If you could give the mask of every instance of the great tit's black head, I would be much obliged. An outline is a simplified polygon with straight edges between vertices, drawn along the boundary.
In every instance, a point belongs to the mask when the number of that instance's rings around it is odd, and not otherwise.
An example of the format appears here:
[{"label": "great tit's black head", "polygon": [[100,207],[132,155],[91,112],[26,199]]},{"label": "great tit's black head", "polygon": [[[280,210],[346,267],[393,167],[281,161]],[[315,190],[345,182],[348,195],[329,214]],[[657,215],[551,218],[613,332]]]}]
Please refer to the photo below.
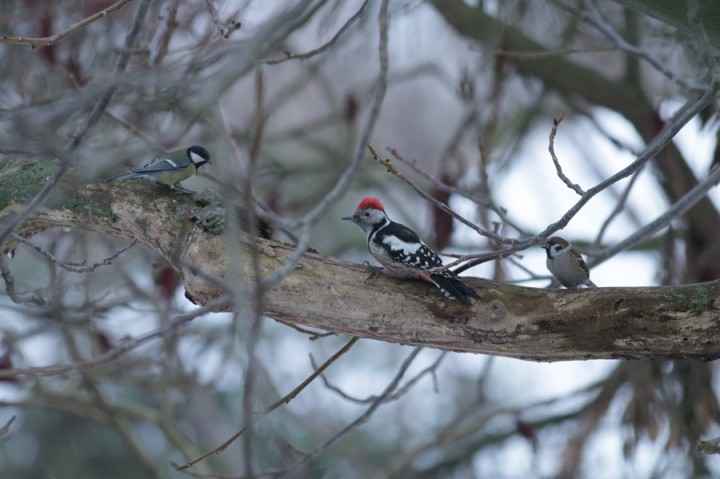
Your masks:
[{"label": "great tit's black head", "polygon": [[187,148],[187,154],[190,160],[192,161],[196,168],[198,168],[206,163],[210,162],[210,155],[208,151],[204,148],[200,146],[195,145]]}]

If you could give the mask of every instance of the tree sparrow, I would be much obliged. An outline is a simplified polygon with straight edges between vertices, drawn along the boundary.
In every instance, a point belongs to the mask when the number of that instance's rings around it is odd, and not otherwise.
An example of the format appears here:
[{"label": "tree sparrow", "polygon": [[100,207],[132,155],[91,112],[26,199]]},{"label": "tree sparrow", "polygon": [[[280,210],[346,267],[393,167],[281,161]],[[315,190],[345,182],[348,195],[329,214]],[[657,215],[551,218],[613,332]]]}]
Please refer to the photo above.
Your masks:
[{"label": "tree sparrow", "polygon": [[581,255],[575,250],[569,242],[562,238],[557,236],[549,237],[542,247],[546,250],[547,256],[546,265],[548,269],[552,274],[561,284],[567,288],[575,288],[579,286],[594,287],[598,287],[589,278],[589,270]]}]

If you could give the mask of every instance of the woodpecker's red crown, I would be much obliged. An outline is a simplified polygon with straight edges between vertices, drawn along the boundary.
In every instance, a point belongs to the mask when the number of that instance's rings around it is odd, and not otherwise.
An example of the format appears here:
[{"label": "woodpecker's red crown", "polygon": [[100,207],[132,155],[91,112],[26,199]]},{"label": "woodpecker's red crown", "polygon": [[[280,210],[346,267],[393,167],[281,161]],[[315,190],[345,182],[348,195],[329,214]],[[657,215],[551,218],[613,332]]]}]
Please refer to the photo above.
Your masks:
[{"label": "woodpecker's red crown", "polygon": [[381,202],[378,198],[374,197],[366,197],[359,203],[357,208],[358,210],[369,209],[376,209],[384,212],[384,208]]}]

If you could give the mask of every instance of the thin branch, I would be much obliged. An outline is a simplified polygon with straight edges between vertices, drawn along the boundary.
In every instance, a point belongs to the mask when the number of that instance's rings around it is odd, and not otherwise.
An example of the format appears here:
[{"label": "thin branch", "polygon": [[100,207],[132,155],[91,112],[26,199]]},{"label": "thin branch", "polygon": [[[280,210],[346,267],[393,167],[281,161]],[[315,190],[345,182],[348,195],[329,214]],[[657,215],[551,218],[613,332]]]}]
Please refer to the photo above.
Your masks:
[{"label": "thin branch", "polygon": [[518,231],[521,229],[507,217],[507,213],[505,209],[495,204],[490,195],[485,194],[490,189],[483,186],[487,186],[487,172],[485,166],[485,162],[481,160],[481,170],[480,172],[483,194],[469,194],[460,188],[448,185],[425,170],[414,161],[406,159],[396,148],[388,148],[393,157],[411,168],[416,173],[424,178],[442,191],[464,197],[483,207],[491,210],[506,224]]},{"label": "thin branch", "polygon": [[288,322],[276,319],[279,322],[301,333],[310,336],[307,338],[311,341],[315,341],[322,338],[332,336],[337,336],[337,333],[331,332],[322,332],[310,330],[297,325],[293,323]]},{"label": "thin branch", "polygon": [[[51,178],[47,181],[43,187],[21,211],[8,220],[0,231],[0,246],[4,243],[12,231],[29,217],[35,209],[42,205],[73,162],[75,152],[79,146],[87,131],[95,125],[107,107],[118,88],[116,83],[105,90],[86,120],[75,133],[71,141],[64,150],[60,165]],[[125,72],[130,56],[136,41],[142,29],[142,21],[146,16],[151,0],[143,0],[138,8],[132,28],[126,38],[124,52],[119,55],[114,73],[116,77]]]},{"label": "thin branch", "polygon": [[[116,78],[125,73],[131,56],[135,50],[136,43],[143,29],[143,22],[147,14],[151,1],[149,0],[142,0],[139,6],[131,29],[126,38],[120,54],[118,57],[113,74]],[[118,84],[114,83],[105,90],[101,96],[86,120],[73,135],[73,137],[67,148],[68,153],[72,154],[79,146],[86,133],[95,125],[109,104],[118,88]]]},{"label": "thin branch", "polygon": [[287,61],[297,59],[302,60],[306,60],[325,52],[334,46],[345,32],[356,22],[362,17],[366,8],[369,3],[369,0],[365,0],[359,9],[345,23],[329,41],[321,46],[306,53],[296,54],[285,52],[286,57],[284,58],[272,60],[267,60],[262,63],[271,64],[269,65],[278,64]]},{"label": "thin branch", "polygon": [[233,32],[241,28],[242,24],[238,21],[235,21],[234,17],[230,19],[228,23],[225,23],[220,20],[218,9],[216,7],[213,0],[205,0],[214,23],[218,31],[222,37],[227,39]]},{"label": "thin branch", "polygon": [[67,170],[69,161],[61,161],[60,165],[51,178],[49,178],[41,189],[21,211],[6,221],[3,227],[0,231],[0,245],[2,245],[17,226],[22,223],[40,206],[41,206],[62,178]]},{"label": "thin branch", "polygon": [[[262,138],[266,122],[264,110],[264,84],[261,66],[255,69],[255,96],[256,118],[255,127],[249,153],[249,162],[244,184],[244,199],[250,236],[249,241],[249,249],[253,275],[255,280],[254,293],[251,299],[252,305],[252,323],[246,338],[246,351],[248,360],[244,377],[243,400],[243,414],[247,429],[251,428],[254,415],[253,408],[253,399],[257,360],[257,344],[260,336],[264,307],[264,299],[266,290],[263,286],[262,276],[260,267],[257,240],[257,226],[255,206],[252,187],[262,143]],[[246,434],[243,444],[245,471],[248,476],[253,475],[253,463],[252,434]]]},{"label": "thin branch", "polygon": [[127,245],[117,250],[109,256],[89,266],[87,266],[75,263],[66,263],[59,261],[53,254],[28,240],[12,232],[11,237],[16,240],[30,247],[48,259],[50,263],[55,264],[65,270],[74,273],[87,273],[92,272],[101,266],[110,265],[119,256],[137,244],[137,240],[134,240]]},{"label": "thin branch", "polygon": [[410,365],[414,360],[423,348],[421,347],[415,347],[401,365],[399,370],[393,379],[384,390],[370,405],[362,414],[308,454],[294,465],[289,467],[287,472],[291,472],[325,451],[341,438],[356,428],[369,420],[372,415],[380,406],[388,401],[391,394],[395,391]]},{"label": "thin branch", "polygon": [[625,208],[629,195],[637,180],[642,172],[642,170],[638,170],[631,178],[618,199],[618,201],[613,210],[604,221],[600,228],[593,244],[594,248],[600,245],[607,230],[612,222]]},{"label": "thin branch", "polygon": [[504,238],[495,233],[476,225],[452,210],[446,205],[437,200],[421,189],[410,180],[391,163],[389,159],[381,157],[372,146],[368,145],[369,150],[377,162],[388,170],[389,172],[408,185],[424,199],[475,231],[480,235],[491,239],[500,243],[509,244],[513,244],[516,240]]},{"label": "thin branch", "polygon": [[365,125],[356,144],[351,163],[338,179],[334,186],[316,206],[295,223],[301,231],[293,253],[284,264],[264,280],[264,286],[269,288],[276,284],[293,271],[309,247],[311,236],[310,230],[325,214],[348,190],[349,185],[356,175],[364,161],[365,148],[374,129],[387,88],[387,79],[389,68],[388,41],[389,33],[389,21],[386,2],[384,1],[378,18],[379,28],[378,55],[380,67],[377,81],[375,85],[375,92]]},{"label": "thin branch", "polygon": [[[127,417],[123,412],[121,408],[117,408],[110,402],[100,386],[100,380],[90,369],[80,369],[81,384],[88,393],[91,399],[91,406],[101,412],[108,422],[125,442],[137,459],[140,465],[155,479],[169,478],[165,470],[157,465],[145,448],[141,446],[135,433]],[[70,324],[65,316],[65,311],[61,306],[56,312],[61,326],[61,330],[69,356],[75,361],[79,361],[82,357],[76,340],[70,329]],[[56,293],[62,288],[53,288]]]},{"label": "thin branch", "polygon": [[562,168],[556,155],[554,149],[554,140],[557,132],[557,128],[564,118],[564,113],[561,112],[553,121],[553,126],[549,138],[549,144],[548,149],[552,158],[558,176],[566,186],[574,191],[581,196],[585,194],[585,193],[579,185],[574,183],[563,173]]},{"label": "thin branch", "polygon": [[480,198],[475,195],[470,195],[458,187],[449,185],[444,182],[418,165],[416,161],[407,159],[395,148],[389,147],[387,149],[394,158],[411,168],[414,172],[430,182],[433,186],[442,191],[450,194],[454,194],[462,196],[484,207],[492,207],[484,198]]},{"label": "thin branch", "polygon": [[635,173],[639,170],[668,144],[685,125],[701,111],[711,104],[717,95],[717,86],[713,84],[712,88],[705,91],[701,96],[688,99],[687,101],[664,126],[633,163],[586,191],[583,195],[558,221],[547,226],[545,230],[512,246],[500,251],[466,256],[467,262],[454,271],[458,273],[489,260],[502,258],[540,243],[553,233],[565,227],[576,214],[595,196],[613,184]]},{"label": "thin branch", "polygon": [[22,44],[31,45],[34,47],[51,45],[61,40],[84,27],[98,20],[106,17],[110,14],[121,9],[134,0],[120,0],[108,7],[76,23],[62,31],[47,37],[21,37],[4,35],[0,37],[0,43]]},{"label": "thin branch", "polygon": [[[508,57],[512,57],[520,59],[538,59],[575,54],[602,53],[618,51],[618,47],[584,47],[582,48],[573,48],[550,50],[541,52],[533,51],[528,51],[506,50],[501,49],[492,51],[493,55]],[[470,51],[482,51],[484,50],[473,46]]]},{"label": "thin branch", "polygon": [[253,419],[227,440],[221,445],[182,465],[172,464],[178,471],[184,471],[201,461],[202,461],[213,455],[220,453],[241,436],[242,436],[247,429],[266,417],[271,412],[279,407],[283,404],[287,404],[291,401],[314,380],[319,376],[332,364],[343,355],[357,342],[359,338],[354,337],[327,360],[299,385],[290,392],[277,401],[266,407],[255,415]]},{"label": "thin branch", "polygon": [[163,5],[158,15],[157,27],[148,45],[149,57],[149,63],[153,65],[159,64],[166,56],[170,40],[178,24],[176,19],[179,2],[181,0],[170,0],[162,3]]},{"label": "thin branch", "polygon": [[590,25],[596,29],[617,46],[617,48],[631,55],[635,56],[644,60],[659,72],[671,81],[688,91],[695,92],[704,92],[708,88],[696,83],[690,83],[681,78],[672,71],[666,67],[664,63],[653,56],[645,49],[632,45],[624,40],[614,29],[608,22],[595,19],[586,13],[571,5],[566,4],[557,0],[552,0],[553,3],[561,9],[576,15],[582,21]]},{"label": "thin branch", "polygon": [[162,327],[132,339],[125,340],[115,347],[104,353],[89,359],[74,361],[67,364],[42,367],[0,369],[0,378],[15,378],[23,376],[37,377],[42,376],[56,376],[83,369],[95,367],[111,362],[144,344],[156,339],[161,338],[185,324],[200,316],[227,306],[229,302],[226,298],[219,298],[195,310],[178,316]]},{"label": "thin branch", "polygon": [[700,441],[697,445],[697,450],[706,454],[720,454],[720,436],[719,438],[709,439],[711,440]]},{"label": "thin branch", "polygon": [[[430,374],[434,375],[437,369],[448,352],[444,350],[436,359],[433,363],[418,373],[388,398],[387,402],[393,401],[399,399],[405,394],[426,375]],[[354,397],[346,393],[341,389],[330,382],[326,375],[321,375],[321,379],[325,387],[347,400],[359,404],[368,404],[377,399],[376,394],[363,399]],[[310,354],[311,364],[317,369],[314,358]]]},{"label": "thin branch", "polygon": [[14,414],[0,429],[0,439],[2,439],[9,435],[11,432],[11,427],[15,420],[16,420],[16,416]]},{"label": "thin branch", "polygon": [[620,242],[590,257],[587,262],[589,266],[594,266],[603,262],[621,251],[631,248],[644,239],[654,234],[671,223],[675,219],[681,216],[696,204],[704,198],[708,191],[717,185],[720,181],[720,167],[716,167],[712,171],[709,176],[699,183],[679,200],[669,208],[660,216]]},{"label": "thin branch", "polygon": [[27,295],[20,295],[15,288],[15,280],[4,256],[0,256],[0,275],[3,279],[6,286],[6,293],[13,302],[17,304],[31,303],[37,305],[44,305],[45,303],[44,299],[40,296],[34,293]]}]

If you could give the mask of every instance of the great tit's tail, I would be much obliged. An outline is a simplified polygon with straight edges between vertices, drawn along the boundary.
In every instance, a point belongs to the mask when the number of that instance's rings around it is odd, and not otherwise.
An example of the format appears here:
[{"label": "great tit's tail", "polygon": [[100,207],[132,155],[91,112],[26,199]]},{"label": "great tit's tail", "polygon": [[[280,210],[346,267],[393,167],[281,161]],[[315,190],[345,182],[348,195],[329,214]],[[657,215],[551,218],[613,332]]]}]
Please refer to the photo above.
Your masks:
[{"label": "great tit's tail", "polygon": [[136,172],[132,172],[130,173],[117,175],[109,178],[106,181],[106,183],[109,183],[122,180],[141,177],[143,176],[143,174]]}]

